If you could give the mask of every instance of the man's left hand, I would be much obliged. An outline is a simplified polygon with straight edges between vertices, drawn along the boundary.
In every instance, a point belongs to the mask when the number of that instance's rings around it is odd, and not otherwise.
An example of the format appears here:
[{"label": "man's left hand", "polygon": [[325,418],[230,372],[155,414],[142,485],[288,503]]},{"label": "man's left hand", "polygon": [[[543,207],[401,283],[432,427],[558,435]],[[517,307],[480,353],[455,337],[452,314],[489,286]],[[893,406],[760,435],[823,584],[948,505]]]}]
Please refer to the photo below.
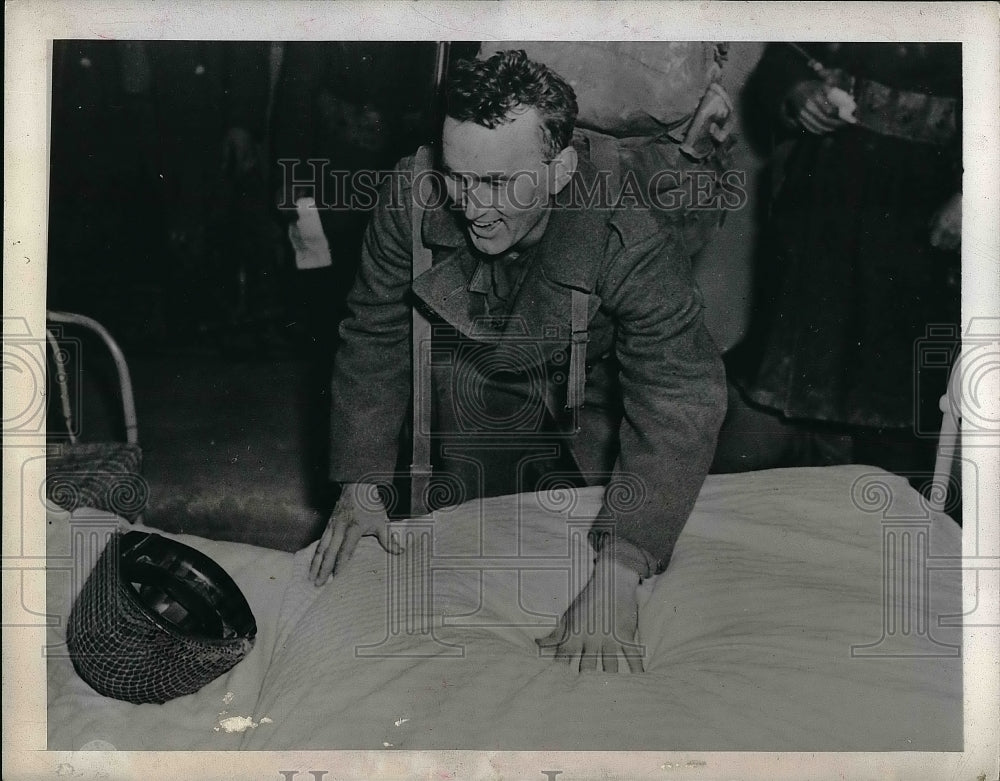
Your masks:
[{"label": "man's left hand", "polygon": [[641,649],[635,642],[638,620],[638,605],[636,589],[639,583],[639,574],[628,565],[615,561],[611,545],[605,545],[598,556],[593,574],[587,584],[566,611],[553,631],[547,636],[536,641],[541,649],[555,648],[555,659],[572,664],[577,658],[580,672],[597,670],[599,659],[604,672],[617,673],[619,669],[619,651],[623,655],[631,673],[644,672]]}]

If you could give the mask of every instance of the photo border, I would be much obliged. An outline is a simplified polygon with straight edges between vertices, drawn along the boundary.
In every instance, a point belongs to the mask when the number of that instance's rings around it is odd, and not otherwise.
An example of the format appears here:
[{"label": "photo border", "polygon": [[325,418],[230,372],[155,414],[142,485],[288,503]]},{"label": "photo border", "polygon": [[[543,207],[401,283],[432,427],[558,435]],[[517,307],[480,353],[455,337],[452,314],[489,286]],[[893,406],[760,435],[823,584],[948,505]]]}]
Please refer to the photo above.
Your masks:
[{"label": "photo border", "polygon": [[[50,113],[51,42],[54,38],[309,40],[519,39],[812,41],[829,40],[962,41],[963,47],[964,125],[963,323],[1000,313],[1000,231],[1000,134],[996,115],[1000,88],[1000,24],[994,3],[751,3],[441,2],[221,2],[113,3],[33,2],[26,0],[5,5],[5,112],[4,319],[21,317],[32,334],[44,334],[48,140]],[[998,626],[964,627],[965,751],[869,753],[615,752],[340,751],[336,752],[170,752],[168,764],[160,752],[47,752],[46,721],[44,626],[3,633],[4,779],[69,774],[74,778],[236,778],[283,779],[282,771],[329,771],[327,777],[540,779],[560,770],[559,781],[593,777],[778,779],[888,777],[917,778],[998,778]],[[44,436],[30,441],[4,441],[3,504],[4,605],[44,605],[44,521],[22,517],[20,490],[23,468],[43,476]],[[977,463],[981,519],[1000,517],[996,447],[978,447],[962,454]],[[963,555],[1000,556],[996,523],[981,523],[979,541],[963,539]],[[997,608],[995,582],[976,593],[967,576],[963,589],[967,611],[977,598]],[[995,370],[980,391],[995,405],[1000,397]],[[4,416],[17,405],[5,372]]]}]

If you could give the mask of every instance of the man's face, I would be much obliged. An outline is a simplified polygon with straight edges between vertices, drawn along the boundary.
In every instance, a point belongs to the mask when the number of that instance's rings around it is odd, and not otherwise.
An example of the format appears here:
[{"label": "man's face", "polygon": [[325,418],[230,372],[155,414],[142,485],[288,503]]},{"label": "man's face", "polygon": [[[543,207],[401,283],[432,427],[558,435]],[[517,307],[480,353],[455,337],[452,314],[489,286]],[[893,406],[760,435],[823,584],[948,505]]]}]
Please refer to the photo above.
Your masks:
[{"label": "man's face", "polygon": [[515,114],[514,120],[491,129],[472,122],[462,122],[446,116],[443,127],[442,160],[448,196],[463,213],[470,238],[474,246],[484,254],[497,255],[513,248],[523,248],[537,242],[547,226],[550,195],[560,189],[543,157],[542,119],[534,108]]}]

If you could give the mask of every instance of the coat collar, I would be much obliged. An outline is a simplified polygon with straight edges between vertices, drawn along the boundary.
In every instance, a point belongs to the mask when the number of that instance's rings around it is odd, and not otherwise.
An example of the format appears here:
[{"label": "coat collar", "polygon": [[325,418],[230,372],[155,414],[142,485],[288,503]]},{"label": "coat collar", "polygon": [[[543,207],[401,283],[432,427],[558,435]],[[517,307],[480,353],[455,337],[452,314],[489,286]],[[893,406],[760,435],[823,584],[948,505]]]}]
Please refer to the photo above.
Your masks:
[{"label": "coat collar", "polygon": [[[570,202],[556,199],[545,234],[534,250],[535,257],[512,304],[509,316],[498,329],[493,327],[484,319],[474,317],[474,288],[486,261],[476,254],[468,242],[464,228],[455,214],[446,207],[425,212],[422,227],[424,242],[434,250],[434,262],[431,268],[413,281],[413,292],[430,309],[469,338],[497,343],[498,355],[534,356],[546,360],[567,347],[570,337],[571,292],[574,288],[589,293],[589,315],[593,317],[601,301],[593,292],[600,264],[606,255],[611,212],[577,207]],[[536,346],[525,351],[526,342]]]},{"label": "coat collar", "polygon": [[[607,233],[607,227],[613,223],[613,213],[610,209],[584,208],[580,205],[581,184],[595,181],[596,170],[588,160],[581,159],[573,181],[556,197],[546,231],[538,247],[537,261],[542,267],[547,278],[555,283],[589,292],[593,289],[597,271],[596,265],[603,254]],[[467,254],[476,259],[459,214],[446,205],[425,212],[422,224],[422,237],[427,246],[462,251],[457,253],[443,253],[446,264],[454,256]],[[475,261],[470,269],[468,262],[462,264],[467,281],[475,274],[479,263]],[[596,238],[603,243],[599,246],[593,245]],[[439,265],[436,255],[435,268]]]}]

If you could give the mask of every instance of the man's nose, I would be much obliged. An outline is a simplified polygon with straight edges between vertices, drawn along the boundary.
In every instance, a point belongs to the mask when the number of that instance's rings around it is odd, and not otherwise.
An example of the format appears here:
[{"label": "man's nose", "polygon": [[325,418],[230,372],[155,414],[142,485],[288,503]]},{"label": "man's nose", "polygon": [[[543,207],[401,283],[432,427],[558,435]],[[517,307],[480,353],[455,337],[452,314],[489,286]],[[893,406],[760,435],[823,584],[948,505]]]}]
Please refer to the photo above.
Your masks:
[{"label": "man's nose", "polygon": [[472,187],[465,191],[463,199],[464,217],[471,222],[483,216],[489,211],[490,205],[487,199],[489,195],[488,188],[478,187]]}]

